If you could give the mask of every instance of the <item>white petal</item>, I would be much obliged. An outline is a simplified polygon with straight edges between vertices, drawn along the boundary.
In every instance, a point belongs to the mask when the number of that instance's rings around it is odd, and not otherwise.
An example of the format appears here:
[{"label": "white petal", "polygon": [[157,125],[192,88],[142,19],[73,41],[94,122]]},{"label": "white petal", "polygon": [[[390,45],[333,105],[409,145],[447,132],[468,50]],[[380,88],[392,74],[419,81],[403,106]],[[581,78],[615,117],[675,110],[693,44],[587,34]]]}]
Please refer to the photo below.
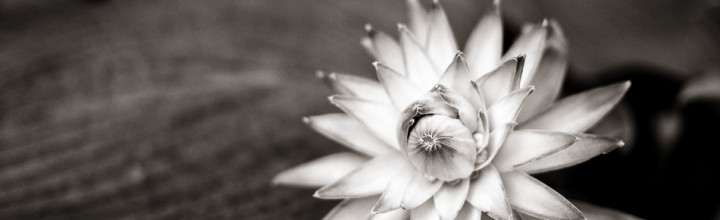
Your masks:
[{"label": "white petal", "polygon": [[379,102],[366,100],[358,98],[345,96],[330,96],[330,102],[334,104],[347,113],[360,121],[369,128],[369,131],[389,145],[399,147],[396,134],[396,124],[398,121],[398,116],[394,108],[390,105]]},{"label": "white petal", "polygon": [[323,187],[315,192],[314,196],[320,198],[332,199],[345,198],[354,198],[379,194],[383,192],[390,180],[398,173],[404,164],[403,162],[404,158],[398,153],[392,153],[382,156],[376,157],[351,172],[334,183]]},{"label": "white petal", "polygon": [[453,32],[445,12],[438,2],[434,1],[431,9],[428,15],[429,25],[428,37],[425,43],[427,53],[436,67],[443,69],[450,65],[458,49]]},{"label": "white petal", "polygon": [[404,25],[398,25],[400,38],[400,43],[405,61],[406,71],[406,76],[422,90],[428,90],[439,80],[440,74],[440,70],[434,66],[432,62],[425,52],[423,48],[414,38]]},{"label": "white petal", "polygon": [[548,107],[558,96],[566,74],[568,59],[567,41],[564,36],[559,26],[556,21],[550,19],[549,23],[547,43],[540,62],[535,72],[535,76],[530,82],[537,90],[525,103],[525,110],[521,112],[517,121],[522,122],[530,118]]},{"label": "white petal", "polygon": [[347,199],[342,201],[329,212],[322,220],[354,220],[352,219],[361,220],[366,220],[370,216],[372,207],[379,197],[380,196],[371,196],[369,197],[353,199]]},{"label": "white petal", "polygon": [[401,74],[405,74],[405,66],[403,57],[403,53],[401,48],[397,41],[392,37],[385,33],[374,29],[370,25],[366,25],[366,30],[368,33],[368,37],[371,39],[375,55],[376,60],[388,66]]},{"label": "white petal", "polygon": [[497,67],[500,62],[501,52],[502,54],[503,36],[502,22],[501,20],[499,6],[499,0],[494,0],[488,7],[473,30],[469,38],[465,47],[468,63],[474,74],[471,78],[476,79]]},{"label": "white petal", "polygon": [[530,30],[520,36],[505,54],[502,60],[506,60],[512,57],[524,54],[526,57],[520,85],[522,87],[530,85],[531,80],[535,77],[536,70],[541,60],[547,37],[547,22],[545,21],[540,25],[535,25],[531,26]]},{"label": "white petal", "polygon": [[459,93],[468,100],[471,100],[471,92],[474,92],[471,87],[471,78],[471,74],[466,63],[462,52],[457,52],[454,60],[441,76],[439,84],[444,85]]},{"label": "white petal", "polygon": [[413,102],[423,95],[426,91],[421,90],[406,78],[402,76],[398,73],[384,65],[380,63],[374,63],[375,65],[379,80],[398,111],[403,110]]},{"label": "white petal", "polygon": [[579,141],[567,148],[556,153],[535,161],[530,162],[521,166],[517,167],[517,169],[530,173],[540,173],[559,169],[578,164],[598,155],[606,153],[618,147],[622,147],[624,144],[622,141],[612,138],[597,136],[589,134],[576,134],[580,139]]},{"label": "white petal", "polygon": [[469,185],[470,181],[466,178],[455,184],[444,184],[442,188],[434,195],[433,200],[435,204],[435,208],[443,220],[451,220],[455,219],[466,200],[467,195],[469,191]]},{"label": "white petal", "polygon": [[522,70],[524,63],[524,56],[518,56],[510,59],[489,73],[484,75],[476,80],[477,87],[476,92],[483,97],[484,103],[488,106],[490,106],[498,100],[506,96],[513,91],[518,90],[521,77]]},{"label": "white petal", "polygon": [[576,205],[582,212],[584,216],[588,219],[593,220],[640,220],[641,218],[625,213],[619,211],[604,207],[594,205],[584,202],[572,201],[572,203]]},{"label": "white petal", "polygon": [[349,199],[344,200],[340,203],[323,218],[323,220],[351,220],[355,219],[360,220],[390,220],[409,219],[409,212],[402,210],[396,210],[391,212],[374,215],[371,215],[371,210],[373,206],[379,198],[379,196],[371,196],[363,198]]},{"label": "white petal", "polygon": [[273,178],[272,183],[278,185],[288,185],[304,187],[310,187],[314,188],[319,187],[336,182],[338,180],[360,166],[368,160],[366,157],[354,153],[347,152],[328,155],[300,165],[284,171],[278,174]]},{"label": "white petal", "polygon": [[402,199],[407,185],[409,185],[416,173],[415,169],[409,163],[405,163],[405,164],[400,171],[396,173],[396,176],[391,179],[379,200],[378,201],[373,208],[373,213],[384,213],[401,208]]},{"label": "white petal", "polygon": [[481,220],[483,215],[482,216],[482,211],[481,211],[473,206],[469,203],[465,203],[455,219],[458,220]]},{"label": "white petal", "polygon": [[384,89],[380,83],[376,80],[360,76],[347,74],[335,73],[326,74],[320,71],[318,71],[316,75],[332,88],[337,94],[346,95],[371,100],[373,100],[385,103],[391,103]]},{"label": "white petal", "polygon": [[512,214],[506,195],[506,193],[503,182],[500,175],[494,166],[490,165],[479,171],[479,176],[471,181],[470,190],[467,197],[467,201],[473,206],[478,209],[489,213],[489,215],[496,219],[510,219]]},{"label": "white petal", "polygon": [[529,129],[534,128],[538,129],[553,130],[565,132],[576,133],[584,132],[593,126],[611,110],[614,108],[630,87],[630,82],[626,81],[597,88],[563,98],[556,103],[544,112],[523,123],[520,127]]},{"label": "white petal", "polygon": [[582,213],[572,204],[559,194],[550,188],[534,178],[522,172],[516,171],[501,174],[502,180],[506,188],[509,202],[513,209],[532,216],[544,219],[584,219]]},{"label": "white petal", "polygon": [[373,57],[374,57],[378,56],[376,55],[377,53],[374,47],[373,39],[368,36],[365,36],[360,39],[360,43],[366,51],[370,55]]},{"label": "white petal", "polygon": [[413,209],[421,205],[433,196],[442,186],[443,182],[437,179],[431,180],[425,174],[420,172],[416,172],[410,182],[406,187],[405,191],[402,198],[401,207],[406,210]]},{"label": "white petal", "polygon": [[418,0],[407,0],[407,4],[409,17],[409,25],[411,30],[417,38],[418,42],[425,42],[426,40],[429,25],[428,14],[427,10],[422,6]]},{"label": "white petal", "polygon": [[494,159],[493,163],[500,172],[512,171],[515,167],[546,157],[551,154],[556,153],[566,148],[580,140],[580,138],[570,134],[559,132],[543,130],[525,129],[527,130],[517,130],[510,133]]},{"label": "white petal", "polygon": [[432,200],[428,200],[420,206],[410,211],[411,213],[410,219],[413,220],[440,220],[440,217]]},{"label": "white petal", "polygon": [[480,153],[485,152],[487,159],[483,161],[479,158],[483,155],[478,155],[476,162],[475,168],[476,170],[484,167],[491,163],[494,159],[507,137],[512,131],[516,125],[516,123],[512,122],[502,126],[494,131],[490,133],[488,142],[484,149],[481,149]]},{"label": "white petal", "polygon": [[386,154],[394,151],[394,146],[389,145],[376,137],[375,135],[370,132],[366,126],[354,118],[344,113],[330,113],[328,114],[306,117],[302,120],[315,130],[326,137],[352,149],[367,155],[373,156]]},{"label": "white petal", "polygon": [[506,96],[500,99],[495,103],[488,109],[488,115],[489,125],[490,131],[493,131],[500,126],[502,126],[510,122],[515,122],[517,116],[522,107],[524,100],[534,91],[534,87],[530,86],[512,92]]}]

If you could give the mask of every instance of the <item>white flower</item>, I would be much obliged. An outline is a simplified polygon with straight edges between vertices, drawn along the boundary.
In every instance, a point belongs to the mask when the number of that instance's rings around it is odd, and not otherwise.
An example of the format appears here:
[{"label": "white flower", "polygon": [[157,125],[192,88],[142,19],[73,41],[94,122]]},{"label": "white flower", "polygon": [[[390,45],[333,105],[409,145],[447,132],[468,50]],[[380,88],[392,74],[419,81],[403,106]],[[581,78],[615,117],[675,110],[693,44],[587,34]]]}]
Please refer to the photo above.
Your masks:
[{"label": "white flower", "polygon": [[622,141],[585,133],[617,104],[629,87],[629,82],[617,83],[566,97],[556,102],[567,64],[567,44],[559,27],[553,20],[525,27],[521,36],[503,56],[501,51],[502,29],[497,0],[485,14],[471,35],[463,54],[459,51],[445,13],[436,1],[428,12],[415,0],[408,0],[410,11],[410,28],[399,25],[399,42],[382,32],[367,26],[368,35],[361,42],[377,60],[375,64],[379,81],[351,75],[318,73],[338,93],[329,100],[345,112],[306,117],[305,122],[325,136],[347,146],[356,152],[337,153],[298,166],[277,175],[273,181],[278,184],[312,187],[321,187],[314,196],[326,199],[344,199],[325,219],[478,219],[483,212],[496,219],[512,219],[514,211],[541,219],[583,219],[582,213],[564,197],[529,175],[571,166],[623,145]]}]

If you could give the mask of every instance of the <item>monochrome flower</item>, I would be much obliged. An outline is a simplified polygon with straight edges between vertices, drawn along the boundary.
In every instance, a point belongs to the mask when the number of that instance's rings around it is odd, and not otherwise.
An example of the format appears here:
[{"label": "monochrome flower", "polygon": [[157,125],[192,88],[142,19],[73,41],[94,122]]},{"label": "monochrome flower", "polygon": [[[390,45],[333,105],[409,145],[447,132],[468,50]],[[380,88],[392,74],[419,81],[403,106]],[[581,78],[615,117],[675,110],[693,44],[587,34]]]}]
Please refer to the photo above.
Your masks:
[{"label": "monochrome flower", "polygon": [[344,112],[307,117],[303,121],[321,134],[355,151],[332,154],[282,172],[272,181],[277,184],[321,188],[314,193],[316,198],[344,200],[327,215],[326,219],[477,219],[484,213],[495,219],[512,219],[514,211],[540,219],[584,219],[583,214],[565,198],[530,175],[560,169],[577,164],[624,145],[621,140],[585,133],[617,104],[630,86],[630,82],[622,82],[571,95],[557,101],[567,64],[567,43],[557,22],[550,20],[524,27],[521,35],[506,53],[502,55],[502,27],[498,1],[494,1],[474,29],[464,49],[460,52],[445,12],[436,0],[428,11],[416,0],[407,0],[410,14],[410,26],[398,25],[399,41],[380,31],[366,25],[367,35],[360,42],[376,60],[375,65],[379,81],[353,75],[318,72],[318,76],[327,82],[338,94],[330,97],[330,101]]}]

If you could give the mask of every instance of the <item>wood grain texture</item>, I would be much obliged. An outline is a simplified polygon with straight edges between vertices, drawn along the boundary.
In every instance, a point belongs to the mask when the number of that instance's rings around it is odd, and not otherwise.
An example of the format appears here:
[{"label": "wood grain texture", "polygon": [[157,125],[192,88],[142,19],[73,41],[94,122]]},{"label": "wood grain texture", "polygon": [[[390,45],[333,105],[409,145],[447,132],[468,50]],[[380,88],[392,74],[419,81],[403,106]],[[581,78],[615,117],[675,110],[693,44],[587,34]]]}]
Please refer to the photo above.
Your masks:
[{"label": "wood grain texture", "polygon": [[324,1],[210,0],[204,1],[130,0],[124,1],[2,1],[0,5],[0,179],[0,219],[319,219],[337,202],[312,199],[313,190],[272,187],[269,181],[277,172],[343,148],[306,128],[301,121],[302,116],[336,111],[325,99],[331,92],[313,77],[316,69],[373,76],[372,61],[358,44],[366,21],[394,34],[395,21],[404,20],[404,1]]}]

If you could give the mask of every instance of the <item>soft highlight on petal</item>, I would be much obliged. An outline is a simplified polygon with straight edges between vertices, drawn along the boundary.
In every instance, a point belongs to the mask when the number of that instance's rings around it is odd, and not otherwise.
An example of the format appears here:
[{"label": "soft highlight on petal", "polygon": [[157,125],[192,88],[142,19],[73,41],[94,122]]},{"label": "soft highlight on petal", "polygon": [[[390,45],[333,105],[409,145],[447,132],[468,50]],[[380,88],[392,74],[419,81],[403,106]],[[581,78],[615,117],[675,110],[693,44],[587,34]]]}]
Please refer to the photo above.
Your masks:
[{"label": "soft highlight on petal", "polygon": [[405,108],[424,94],[423,90],[420,89],[403,76],[381,63],[374,63],[379,79],[387,94],[390,98],[396,109],[401,110]]},{"label": "soft highlight on petal", "polygon": [[493,163],[500,172],[512,171],[515,167],[543,158],[560,151],[570,146],[581,139],[571,134],[553,131],[528,129],[526,130],[517,130],[510,133],[493,161]]},{"label": "soft highlight on petal", "polygon": [[529,95],[534,91],[534,87],[530,86],[522,89],[519,89],[500,99],[488,109],[488,115],[489,125],[490,131],[493,131],[499,127],[504,125],[510,122],[515,122],[516,118],[522,107],[524,102]]},{"label": "soft highlight on petal", "polygon": [[439,80],[440,74],[440,69],[434,65],[429,57],[428,57],[423,48],[415,39],[405,26],[401,25],[398,25],[400,39],[400,43],[403,53],[406,69],[406,74],[409,80],[416,84],[421,89],[428,90]]},{"label": "soft highlight on petal", "polygon": [[564,132],[577,133],[584,132],[593,126],[611,110],[615,107],[630,87],[630,82],[626,81],[597,88],[563,98],[548,109],[520,125],[521,129],[539,129],[552,130]]},{"label": "soft highlight on petal", "polygon": [[427,53],[433,62],[435,66],[442,69],[450,65],[458,48],[454,35],[446,14],[442,7],[440,5],[438,1],[434,1],[431,9],[428,15],[429,26],[428,29],[428,36],[424,45]]},{"label": "soft highlight on petal", "polygon": [[575,206],[562,196],[544,184],[532,177],[522,172],[515,171],[501,174],[502,179],[507,191],[507,197],[513,209],[528,215],[544,219],[585,219],[582,214]]},{"label": "soft highlight on petal", "polygon": [[398,146],[397,137],[395,133],[396,124],[398,120],[396,110],[390,105],[375,101],[366,100],[354,97],[342,96],[331,96],[329,99],[331,103],[337,106],[342,110],[358,120],[368,127],[369,131],[389,145],[394,146]]},{"label": "soft highlight on petal", "polygon": [[421,205],[429,199],[442,187],[443,183],[442,181],[435,179],[431,179],[423,173],[419,172],[415,172],[414,176],[406,187],[402,199],[401,204],[401,208],[408,210],[413,209]]},{"label": "soft highlight on petal", "polygon": [[502,51],[503,39],[502,35],[503,35],[502,21],[499,8],[500,0],[493,0],[486,10],[473,30],[468,40],[464,50],[467,54],[467,58],[468,64],[473,71],[472,79],[476,79],[490,71],[495,67],[499,65]]},{"label": "soft highlight on petal", "polygon": [[385,213],[393,210],[400,209],[403,197],[406,187],[410,183],[417,172],[410,163],[405,163],[403,166],[390,181],[382,194],[380,198],[375,205],[372,210],[373,213]]},{"label": "soft highlight on petal", "polygon": [[589,134],[574,134],[580,138],[580,140],[569,147],[556,153],[532,162],[519,166],[517,169],[533,174],[551,171],[575,165],[581,163],[601,154],[604,154],[624,145],[624,143],[617,139]]},{"label": "soft highlight on petal", "polygon": [[468,178],[466,178],[454,184],[446,183],[443,186],[433,197],[435,208],[443,220],[453,220],[458,214],[466,200],[467,195],[469,191],[469,184],[470,182]]},{"label": "soft highlight on petal", "polygon": [[389,99],[383,88],[377,80],[355,75],[338,73],[331,73],[327,74],[321,71],[317,71],[316,76],[321,79],[334,91],[338,94],[351,96],[385,103],[389,103]]},{"label": "soft highlight on petal", "polygon": [[500,175],[493,165],[489,165],[484,169],[480,170],[477,178],[473,179],[470,185],[470,190],[467,197],[467,201],[473,206],[478,209],[489,213],[489,215],[496,219],[511,219],[512,211],[508,202],[504,185]]},{"label": "soft highlight on petal", "polygon": [[543,21],[543,23],[539,25],[533,25],[529,27],[527,32],[522,33],[520,37],[519,37],[505,54],[502,60],[506,60],[512,57],[523,54],[526,56],[525,63],[523,70],[520,86],[522,87],[530,85],[530,80],[535,77],[536,70],[541,61],[547,37],[547,21]]},{"label": "soft highlight on petal", "polygon": [[513,91],[519,89],[519,87],[522,71],[524,64],[524,55],[518,56],[510,59],[494,70],[489,73],[484,75],[476,80],[477,87],[476,92],[483,97],[484,102],[487,106],[491,106],[498,100],[506,96]]},{"label": "soft highlight on petal", "polygon": [[312,116],[303,118],[304,122],[319,133],[326,137],[343,145],[351,149],[370,156],[383,155],[400,149],[397,145],[390,145],[379,139],[372,133],[368,129],[365,125],[349,115],[342,113],[331,113],[322,115]]},{"label": "soft highlight on petal", "polygon": [[272,183],[276,185],[285,185],[303,187],[309,187],[314,188],[319,187],[336,182],[341,178],[357,168],[366,162],[368,158],[354,153],[347,152],[328,155],[302,164],[282,172],[278,174],[273,178]]},{"label": "soft highlight on petal", "polygon": [[380,62],[383,63],[398,72],[404,75],[405,73],[405,66],[403,57],[403,53],[399,43],[395,39],[389,35],[381,31],[373,29],[371,25],[366,25],[365,27],[368,34],[368,37],[371,41],[373,46],[373,50],[375,54],[375,59]]},{"label": "soft highlight on petal", "polygon": [[318,189],[314,196],[319,198],[330,199],[354,198],[380,194],[385,189],[387,185],[404,164],[401,160],[404,160],[400,154],[396,153],[392,153],[382,156],[376,157],[351,172],[336,182]]},{"label": "soft highlight on petal", "polygon": [[414,209],[410,210],[411,214],[410,215],[410,219],[413,220],[439,220],[441,219],[438,212],[437,212],[436,208],[432,199],[427,201],[420,206]]}]

